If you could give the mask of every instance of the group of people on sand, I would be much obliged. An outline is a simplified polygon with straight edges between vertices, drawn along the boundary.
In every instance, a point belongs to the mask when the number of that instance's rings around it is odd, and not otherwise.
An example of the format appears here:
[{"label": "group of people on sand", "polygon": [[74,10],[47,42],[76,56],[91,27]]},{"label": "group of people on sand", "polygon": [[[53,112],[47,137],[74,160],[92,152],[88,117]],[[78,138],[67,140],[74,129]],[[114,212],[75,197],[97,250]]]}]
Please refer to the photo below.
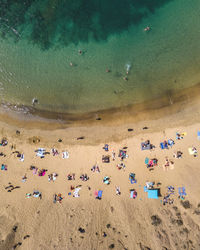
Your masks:
[{"label": "group of people on sand", "polygon": [[[113,161],[117,161],[114,164],[118,170],[126,170],[127,161],[128,156],[127,151],[128,147],[124,147],[120,149],[119,148],[118,159],[116,159],[116,154],[115,150],[111,149],[108,144],[104,144],[103,150],[107,152],[107,154],[102,156],[102,163],[110,163],[110,157]],[[163,205],[169,204],[173,204],[174,199],[171,197],[174,193],[175,188],[169,185],[167,191],[163,198]],[[48,170],[43,168],[41,170],[34,166],[30,166],[30,170],[32,171],[34,175],[37,175],[41,177],[45,176]],[[163,170],[174,169],[174,161],[167,156],[163,165]],[[150,159],[146,157],[145,162],[148,169],[158,166],[158,159],[156,158]],[[141,150],[151,150],[156,147],[150,143],[150,140],[145,140],[147,141],[141,143]],[[71,195],[71,191],[73,191],[73,197],[78,197],[80,196],[79,192],[82,185],[75,186],[71,185],[69,195]],[[137,183],[136,177],[135,173],[129,173],[129,180],[130,180],[129,184],[133,185]],[[42,194],[38,191],[34,191],[33,193],[27,193],[26,196],[28,198],[32,197],[36,197],[42,198]],[[54,172],[48,175],[48,182],[55,182],[58,175],[56,172]],[[102,183],[106,185],[111,185],[111,176],[107,175],[103,177]],[[92,166],[91,171],[94,173],[100,173],[100,168],[97,163]],[[80,175],[80,180],[84,182],[88,181],[90,179],[87,173],[85,173]],[[173,157],[178,159],[182,158],[183,152],[178,150],[174,152]],[[63,198],[62,194],[58,193],[60,194],[55,194],[54,198],[54,202],[61,202]],[[130,198],[137,199],[137,193],[136,189],[130,189]],[[70,173],[66,176],[68,181],[75,181],[75,173]],[[38,156],[38,152],[41,159],[41,155],[47,153],[45,149],[39,148],[36,152]],[[171,139],[164,141],[164,144],[173,146],[176,143]],[[121,195],[120,185],[115,185],[115,189],[116,195]],[[57,149],[54,148],[50,151],[53,156],[60,155]],[[9,145],[7,139],[3,138],[1,142],[2,147]],[[1,170],[6,170],[8,169],[7,165],[3,164],[2,163]],[[25,174],[22,178],[22,182],[27,182],[27,175]],[[148,181],[147,189],[149,190],[153,189]],[[180,196],[183,200],[185,194],[184,190]],[[181,135],[182,138],[180,138],[180,134],[177,135],[177,140],[183,139],[182,134]],[[103,191],[100,190],[101,197],[98,196],[101,200]],[[112,159],[109,153],[110,151],[112,154]],[[89,186],[87,190],[92,190]],[[161,146],[161,150],[166,148],[167,147],[162,148]],[[70,157],[62,158],[67,159]],[[69,156],[69,153],[66,155]]]}]

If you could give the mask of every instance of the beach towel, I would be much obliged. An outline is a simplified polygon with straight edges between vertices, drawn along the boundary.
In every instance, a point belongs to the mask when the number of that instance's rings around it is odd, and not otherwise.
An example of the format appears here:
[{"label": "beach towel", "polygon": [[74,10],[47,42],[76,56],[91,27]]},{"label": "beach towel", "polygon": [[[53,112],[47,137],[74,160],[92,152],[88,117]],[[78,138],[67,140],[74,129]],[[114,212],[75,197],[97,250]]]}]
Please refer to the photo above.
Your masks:
[{"label": "beach towel", "polygon": [[67,151],[63,151],[65,152],[62,152],[62,159],[68,159],[69,157],[69,153]]},{"label": "beach towel", "polygon": [[147,156],[145,159],[145,164],[148,165],[149,163],[149,158]]},{"label": "beach towel", "polygon": [[165,144],[161,142],[160,144],[160,148],[163,149],[165,148],[164,145]]},{"label": "beach towel", "polygon": [[148,192],[148,198],[151,199],[158,199],[158,190],[156,189],[150,189],[146,192]]},{"label": "beach towel", "polygon": [[141,144],[141,150],[150,150],[151,148],[151,144],[149,143],[150,144],[145,144],[143,141]]},{"label": "beach towel", "polygon": [[182,196],[186,196],[187,195],[185,191],[185,187],[179,187],[178,190],[179,195],[182,197]]},{"label": "beach towel", "polygon": [[102,195],[103,191],[101,190],[99,190],[98,193],[98,199],[101,199],[102,197]]},{"label": "beach towel", "polygon": [[24,160],[24,154],[21,154],[21,156],[19,160],[23,162]]},{"label": "beach towel", "polygon": [[131,190],[130,193],[130,198],[135,199],[137,196],[137,192],[135,190]]},{"label": "beach towel", "polygon": [[79,192],[81,188],[75,188],[75,191],[73,193],[73,197],[77,197],[76,198],[80,196],[79,193]]},{"label": "beach towel", "polygon": [[167,142],[161,142],[160,144],[160,148],[163,149],[168,149],[168,145]]},{"label": "beach towel", "polygon": [[96,199],[98,196],[98,191],[95,190],[94,195]]},{"label": "beach towel", "polygon": [[37,191],[34,191],[33,193],[33,197],[37,198],[41,196],[41,192]]},{"label": "beach towel", "polygon": [[175,144],[173,140],[171,139],[168,140],[168,145],[171,147]]}]

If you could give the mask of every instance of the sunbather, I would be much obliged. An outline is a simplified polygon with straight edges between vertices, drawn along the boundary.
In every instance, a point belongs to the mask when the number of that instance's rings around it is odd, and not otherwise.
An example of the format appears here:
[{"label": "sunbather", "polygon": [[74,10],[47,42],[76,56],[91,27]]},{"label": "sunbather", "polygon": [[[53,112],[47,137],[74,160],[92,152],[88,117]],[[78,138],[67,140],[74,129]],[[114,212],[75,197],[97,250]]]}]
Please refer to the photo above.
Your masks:
[{"label": "sunbather", "polygon": [[82,174],[80,177],[80,178],[82,181],[86,181],[89,180],[89,176],[88,178],[87,174]]},{"label": "sunbather", "polygon": [[117,186],[115,187],[116,191],[116,195],[121,195],[120,188],[121,187]]},{"label": "sunbather", "polygon": [[75,173],[71,173],[73,174],[68,174],[67,177],[68,180],[75,180]]},{"label": "sunbather", "polygon": [[178,159],[182,158],[182,154],[184,154],[180,151],[176,151],[178,152],[174,152],[173,157],[174,157]]},{"label": "sunbather", "polygon": [[108,155],[105,156],[104,154],[102,157],[102,162],[105,163],[109,163],[110,161],[110,156]]}]

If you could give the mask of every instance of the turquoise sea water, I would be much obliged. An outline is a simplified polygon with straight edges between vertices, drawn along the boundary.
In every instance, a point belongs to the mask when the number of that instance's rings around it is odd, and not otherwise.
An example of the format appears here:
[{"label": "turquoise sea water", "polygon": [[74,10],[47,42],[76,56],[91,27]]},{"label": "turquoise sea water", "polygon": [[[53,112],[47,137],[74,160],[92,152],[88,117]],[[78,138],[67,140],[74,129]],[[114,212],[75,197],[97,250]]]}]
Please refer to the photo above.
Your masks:
[{"label": "turquoise sea water", "polygon": [[[200,81],[200,0],[114,0],[104,1],[80,0],[72,1],[44,0],[8,1],[0,0],[0,99],[3,103],[31,105],[33,98],[37,98],[39,102],[36,107],[42,110],[75,113],[81,113],[128,105],[143,102],[147,100],[157,98],[170,92],[194,85]],[[146,26],[152,27],[150,31],[143,31]],[[124,80],[128,68],[128,81]],[[81,56],[79,50],[83,50]],[[106,69],[110,70],[109,74]]]}]

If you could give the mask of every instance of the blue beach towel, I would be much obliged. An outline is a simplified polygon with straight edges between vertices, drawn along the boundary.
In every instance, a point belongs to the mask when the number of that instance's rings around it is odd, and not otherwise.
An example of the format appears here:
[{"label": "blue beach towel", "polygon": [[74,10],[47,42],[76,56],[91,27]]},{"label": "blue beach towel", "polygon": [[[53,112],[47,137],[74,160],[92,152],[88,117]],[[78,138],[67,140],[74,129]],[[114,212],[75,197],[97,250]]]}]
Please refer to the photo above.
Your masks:
[{"label": "blue beach towel", "polygon": [[158,199],[158,190],[156,189],[150,189],[146,192],[148,192],[148,198],[153,199]]}]

